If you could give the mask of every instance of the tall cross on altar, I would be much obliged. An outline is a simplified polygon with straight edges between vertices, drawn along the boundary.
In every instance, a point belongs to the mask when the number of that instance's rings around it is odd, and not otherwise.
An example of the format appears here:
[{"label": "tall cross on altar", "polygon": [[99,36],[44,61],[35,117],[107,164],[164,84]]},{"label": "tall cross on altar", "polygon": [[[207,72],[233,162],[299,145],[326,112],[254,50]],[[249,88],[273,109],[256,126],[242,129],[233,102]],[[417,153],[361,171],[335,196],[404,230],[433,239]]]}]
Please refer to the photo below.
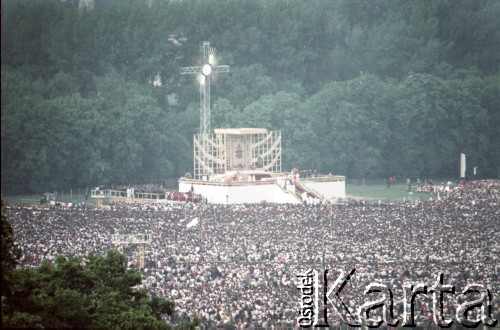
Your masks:
[{"label": "tall cross on altar", "polygon": [[215,50],[216,49],[210,47],[210,43],[208,41],[204,41],[202,45],[200,53],[201,57],[199,60],[199,65],[181,68],[180,73],[183,74],[195,74],[197,78],[195,78],[200,90],[200,134],[210,134],[210,86],[211,80],[215,78],[218,73],[229,72],[229,66],[225,65],[218,65],[219,59]]}]

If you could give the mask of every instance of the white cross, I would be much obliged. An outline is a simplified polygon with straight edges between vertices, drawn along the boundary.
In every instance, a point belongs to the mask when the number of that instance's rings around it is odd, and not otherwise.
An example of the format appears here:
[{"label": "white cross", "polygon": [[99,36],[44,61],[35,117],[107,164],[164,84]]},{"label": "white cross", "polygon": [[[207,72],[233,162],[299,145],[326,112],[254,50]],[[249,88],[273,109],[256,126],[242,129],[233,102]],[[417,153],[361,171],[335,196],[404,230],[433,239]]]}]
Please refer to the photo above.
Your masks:
[{"label": "white cross", "polygon": [[225,72],[229,72],[229,66],[225,65],[218,65],[214,49],[210,47],[210,43],[208,41],[204,41],[201,48],[201,55],[202,57],[200,66],[182,67],[180,73],[183,74],[196,74],[198,82],[200,86],[200,134],[210,134],[210,87],[211,77],[215,74]]}]

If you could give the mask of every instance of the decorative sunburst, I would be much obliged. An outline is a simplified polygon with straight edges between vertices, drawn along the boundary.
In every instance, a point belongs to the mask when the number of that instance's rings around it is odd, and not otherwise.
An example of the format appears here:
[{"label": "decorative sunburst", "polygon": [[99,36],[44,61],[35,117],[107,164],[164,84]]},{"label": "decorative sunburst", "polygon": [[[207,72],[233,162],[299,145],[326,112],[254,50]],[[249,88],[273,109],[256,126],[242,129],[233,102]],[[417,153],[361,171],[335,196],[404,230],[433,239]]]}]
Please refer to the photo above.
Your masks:
[{"label": "decorative sunburst", "polygon": [[193,59],[193,66],[201,68],[197,74],[193,77],[193,81],[197,88],[201,91],[205,84],[206,78],[211,79],[211,83],[216,83],[220,72],[213,70],[213,67],[217,67],[222,61],[222,55],[218,54],[215,48],[209,46],[208,51],[208,61],[206,64],[202,55],[199,56]]},{"label": "decorative sunburst", "polygon": [[200,134],[206,134],[210,132],[210,86],[212,81],[216,81],[218,74],[224,72],[229,72],[229,66],[219,64],[222,60],[220,55],[218,55],[215,49],[211,47],[208,41],[204,41],[200,50],[200,56],[194,59],[195,66],[181,68],[181,74],[193,74],[195,84],[198,88],[200,92]]}]

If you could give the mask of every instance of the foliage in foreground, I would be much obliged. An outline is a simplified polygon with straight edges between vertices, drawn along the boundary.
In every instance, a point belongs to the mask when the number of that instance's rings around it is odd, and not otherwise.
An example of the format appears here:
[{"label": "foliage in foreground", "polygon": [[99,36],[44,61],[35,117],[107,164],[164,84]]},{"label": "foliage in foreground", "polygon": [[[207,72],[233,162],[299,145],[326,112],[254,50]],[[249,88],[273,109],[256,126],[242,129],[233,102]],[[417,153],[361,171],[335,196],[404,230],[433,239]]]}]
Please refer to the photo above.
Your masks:
[{"label": "foliage in foreground", "polygon": [[149,299],[143,291],[136,291],[133,287],[141,283],[141,274],[136,270],[128,269],[124,266],[125,256],[111,249],[105,257],[90,253],[88,260],[80,257],[65,258],[59,255],[54,263],[44,262],[38,269],[20,268],[12,271],[9,286],[2,292],[2,327],[62,328],[67,327],[132,328],[168,328],[167,323],[162,319],[162,315],[171,315],[174,307],[173,302],[158,298]]},{"label": "foliage in foreground", "polygon": [[2,328],[68,328],[96,327],[109,329],[114,328],[169,328],[168,324],[161,318],[165,315],[171,315],[174,310],[174,302],[156,297],[151,299],[143,291],[133,288],[141,283],[142,277],[138,270],[126,268],[124,255],[115,250],[111,250],[104,256],[91,253],[86,257],[57,257],[54,263],[45,260],[39,268],[16,267],[20,256],[20,250],[15,246],[13,230],[4,212],[4,204],[2,200],[1,232],[2,300]]}]

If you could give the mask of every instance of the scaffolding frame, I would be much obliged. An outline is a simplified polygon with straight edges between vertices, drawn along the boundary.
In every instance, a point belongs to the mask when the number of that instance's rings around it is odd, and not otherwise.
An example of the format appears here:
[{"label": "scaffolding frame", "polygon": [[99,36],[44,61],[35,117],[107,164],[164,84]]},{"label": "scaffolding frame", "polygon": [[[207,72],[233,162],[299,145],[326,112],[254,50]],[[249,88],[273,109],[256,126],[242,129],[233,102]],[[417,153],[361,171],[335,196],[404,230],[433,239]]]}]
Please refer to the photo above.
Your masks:
[{"label": "scaffolding frame", "polygon": [[112,236],[112,243],[118,246],[118,250],[122,253],[124,253],[124,246],[133,245],[137,245],[139,254],[139,268],[145,268],[145,253],[146,245],[151,243],[151,235],[147,234],[116,234]]},{"label": "scaffolding frame", "polygon": [[267,129],[251,128],[241,128],[237,129],[216,129],[214,134],[197,134],[193,136],[194,179],[201,180],[208,180],[211,175],[218,174],[223,174],[229,171],[258,170],[268,172],[277,173],[281,172],[281,131],[267,131]]}]

